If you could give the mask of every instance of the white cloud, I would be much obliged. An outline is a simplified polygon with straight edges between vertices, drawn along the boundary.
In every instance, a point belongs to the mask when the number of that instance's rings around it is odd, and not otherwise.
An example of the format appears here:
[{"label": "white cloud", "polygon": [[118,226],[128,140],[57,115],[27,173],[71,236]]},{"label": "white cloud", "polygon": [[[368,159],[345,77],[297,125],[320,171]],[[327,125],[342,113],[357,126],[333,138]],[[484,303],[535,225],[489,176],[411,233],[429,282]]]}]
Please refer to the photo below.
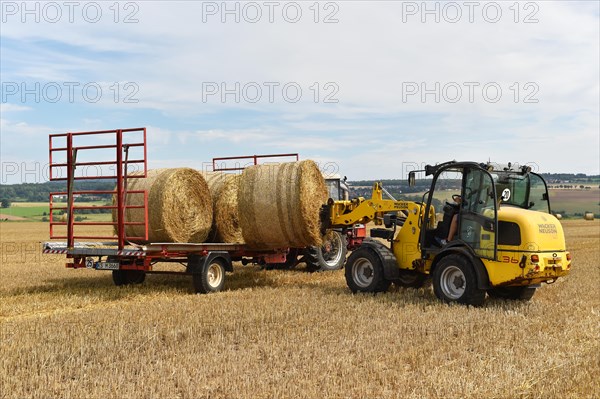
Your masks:
[{"label": "white cloud", "polygon": [[0,103],[0,113],[28,111],[32,109],[31,107],[16,104],[6,103]]},{"label": "white cloud", "polygon": [[[126,110],[120,119],[130,125],[149,125],[150,156],[168,164],[168,157],[178,158],[178,147],[198,147],[198,156],[221,155],[224,151],[257,153],[273,149],[294,149],[315,156],[337,158],[350,175],[364,176],[368,173],[394,174],[402,159],[431,161],[488,157],[517,161],[534,158],[550,171],[570,170],[598,173],[599,92],[600,86],[598,3],[536,2],[538,23],[521,23],[527,13],[522,2],[517,24],[511,2],[502,3],[503,17],[497,24],[484,21],[481,8],[476,9],[475,22],[468,22],[465,7],[459,22],[423,23],[418,15],[403,15],[407,2],[337,2],[339,24],[312,23],[311,3],[302,3],[304,18],[297,24],[286,23],[278,9],[274,23],[221,23],[219,14],[202,23],[203,2],[138,2],[137,24],[113,23],[110,9],[104,8],[105,17],[97,25],[84,22],[24,24],[10,20],[3,27],[3,80],[17,80],[101,82],[105,89],[113,82],[135,82],[139,87],[139,104],[114,103],[108,95],[93,109]],[[203,84],[212,82],[232,87],[256,81],[263,89],[262,101],[250,103],[242,92],[239,103],[229,94],[223,104],[220,94],[203,98]],[[419,92],[403,101],[403,89],[413,82],[431,87],[458,84],[464,97],[457,103],[433,101],[431,93],[423,103]],[[302,89],[302,99],[297,103],[286,101],[280,88],[287,82],[296,82]],[[485,83],[495,83],[503,90],[499,103],[485,102],[481,89]],[[106,115],[81,115],[90,120],[89,127],[114,122]],[[469,102],[467,82],[478,82],[473,103]],[[279,82],[270,103],[265,82]],[[33,106],[3,104],[2,113]],[[323,103],[325,95],[332,94],[339,103]],[[334,82],[339,91],[324,90],[326,82]],[[149,109],[162,117],[145,121]],[[28,120],[22,131],[41,123]],[[319,83],[319,101],[315,103],[315,82]],[[553,156],[560,142],[560,164]],[[524,103],[529,93],[538,103]],[[420,8],[426,3],[414,2]]]}]

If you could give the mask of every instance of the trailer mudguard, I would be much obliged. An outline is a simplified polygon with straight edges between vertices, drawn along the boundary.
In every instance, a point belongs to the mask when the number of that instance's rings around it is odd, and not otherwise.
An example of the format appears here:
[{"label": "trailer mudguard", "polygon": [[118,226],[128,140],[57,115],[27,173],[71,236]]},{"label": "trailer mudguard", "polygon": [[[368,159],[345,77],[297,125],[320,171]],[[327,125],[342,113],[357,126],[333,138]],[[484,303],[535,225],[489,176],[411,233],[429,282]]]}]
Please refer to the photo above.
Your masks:
[{"label": "trailer mudguard", "polygon": [[222,259],[225,264],[225,270],[228,272],[233,272],[233,267],[230,254],[225,251],[209,251],[206,256],[196,255],[193,254],[188,257],[187,273],[194,273],[202,270],[214,260],[218,258]]}]

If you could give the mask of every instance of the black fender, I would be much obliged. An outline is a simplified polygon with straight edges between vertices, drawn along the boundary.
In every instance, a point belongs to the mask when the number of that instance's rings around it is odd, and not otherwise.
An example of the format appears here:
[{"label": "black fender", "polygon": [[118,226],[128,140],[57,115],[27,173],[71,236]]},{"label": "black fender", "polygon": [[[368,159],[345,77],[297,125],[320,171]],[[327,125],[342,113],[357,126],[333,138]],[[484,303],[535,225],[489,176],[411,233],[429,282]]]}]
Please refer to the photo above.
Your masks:
[{"label": "black fender", "polygon": [[437,254],[432,263],[430,274],[432,276],[436,266],[440,260],[449,255],[454,254],[460,254],[469,260],[472,265],[476,275],[478,288],[481,289],[486,290],[491,288],[489,280],[489,276],[484,264],[478,256],[472,252],[470,248],[463,244],[459,243],[444,248],[442,251]]},{"label": "black fender", "polygon": [[187,267],[186,272],[190,273],[194,273],[198,270],[199,271],[203,270],[209,264],[216,259],[220,259],[223,261],[225,270],[228,272],[233,272],[233,267],[230,254],[225,251],[211,251],[205,256],[197,255],[193,254],[188,256],[188,263]]},{"label": "black fender", "polygon": [[399,280],[400,276],[399,269],[396,258],[389,248],[385,245],[379,241],[373,240],[367,238],[362,241],[361,247],[366,247],[370,249],[378,256],[381,261],[384,268],[384,276],[386,280],[391,281]]}]

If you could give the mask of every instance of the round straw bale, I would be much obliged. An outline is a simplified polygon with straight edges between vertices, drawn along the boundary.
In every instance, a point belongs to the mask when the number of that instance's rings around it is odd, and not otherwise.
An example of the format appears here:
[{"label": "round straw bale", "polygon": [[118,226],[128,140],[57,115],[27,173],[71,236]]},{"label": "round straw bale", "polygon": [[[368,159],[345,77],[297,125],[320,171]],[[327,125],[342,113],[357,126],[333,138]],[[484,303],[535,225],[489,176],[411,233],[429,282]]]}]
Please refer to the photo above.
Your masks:
[{"label": "round straw bale", "polygon": [[245,243],[240,225],[238,209],[238,191],[240,175],[230,175],[221,190],[214,209],[214,224],[216,228],[217,236],[218,240],[228,243]]},{"label": "round straw bale", "polygon": [[274,165],[257,165],[246,168],[241,176],[238,192],[238,211],[244,240],[250,248],[265,249],[291,247],[298,248],[321,244],[320,220],[319,215],[321,206],[326,203],[328,193],[323,177],[314,161],[307,160],[299,162],[285,163]]},{"label": "round straw bale", "polygon": [[[206,181],[198,171],[190,168],[174,168],[172,169],[163,169],[149,170],[146,178],[128,178],[128,191],[139,190],[148,190],[148,242],[203,242],[208,236],[212,223],[212,202]],[[125,222],[143,222],[144,218],[143,209],[139,208],[126,209],[125,216]],[[144,237],[144,225],[127,225],[125,229],[127,237]],[[142,205],[144,200],[143,194],[129,193],[126,199],[127,205]],[[143,242],[137,238],[129,241]],[[113,222],[117,216],[113,211]]]},{"label": "round straw bale", "polygon": [[594,213],[590,212],[585,212],[584,217],[584,219],[589,221],[594,220]]},{"label": "round straw bale", "polygon": [[207,238],[207,242],[219,242],[220,238],[217,230],[216,221],[216,216],[217,202],[220,197],[225,184],[232,176],[231,174],[227,174],[222,172],[213,172],[203,171],[200,172],[206,181],[212,198],[213,214],[213,222],[210,233]]},{"label": "round straw bale", "polygon": [[230,176],[232,175],[221,172],[216,172],[200,171],[201,174],[207,183],[213,200],[213,204],[216,203],[218,197],[220,192]]}]

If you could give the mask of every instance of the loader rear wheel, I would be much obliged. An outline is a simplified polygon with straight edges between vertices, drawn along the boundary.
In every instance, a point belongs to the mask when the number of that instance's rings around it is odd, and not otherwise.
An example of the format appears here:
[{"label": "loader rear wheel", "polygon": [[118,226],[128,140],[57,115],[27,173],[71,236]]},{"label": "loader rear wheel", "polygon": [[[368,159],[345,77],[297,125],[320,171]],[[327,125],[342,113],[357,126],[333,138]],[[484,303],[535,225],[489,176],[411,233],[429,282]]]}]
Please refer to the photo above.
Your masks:
[{"label": "loader rear wheel", "polygon": [[370,292],[374,293],[387,291],[391,282],[385,279],[384,272],[384,268],[381,260],[378,255],[368,248],[360,248],[353,252],[346,263],[345,272],[346,281],[348,286],[353,293],[360,292]]},{"label": "loader rear wheel", "polygon": [[220,259],[214,259],[208,264],[201,263],[198,268],[201,269],[193,273],[193,284],[196,293],[209,293],[221,291],[225,281],[225,267],[224,262]]},{"label": "loader rear wheel", "polygon": [[424,274],[416,272],[411,270],[399,269],[399,278],[393,281],[395,285],[402,287],[415,288],[419,288],[423,286],[426,280],[427,276]]},{"label": "loader rear wheel", "polygon": [[492,297],[499,298],[515,300],[524,300],[528,301],[532,298],[536,291],[536,287],[522,286],[517,287],[498,287],[488,290],[488,294]]},{"label": "loader rear wheel", "polygon": [[319,247],[310,247],[305,250],[305,255],[304,259],[308,270],[313,271],[329,271],[341,269],[346,261],[347,251],[347,242],[345,237],[340,232],[334,231],[329,231],[324,238],[323,246]]},{"label": "loader rear wheel", "polygon": [[140,284],[145,281],[146,273],[142,270],[112,270],[112,277],[113,281],[116,286],[129,285]]},{"label": "loader rear wheel", "polygon": [[458,255],[449,255],[441,260],[436,266],[433,273],[433,279],[434,293],[438,298],[447,303],[456,302],[464,304],[477,306],[483,304],[485,297],[485,291],[478,288],[476,277],[473,267],[469,261],[465,257]]}]

